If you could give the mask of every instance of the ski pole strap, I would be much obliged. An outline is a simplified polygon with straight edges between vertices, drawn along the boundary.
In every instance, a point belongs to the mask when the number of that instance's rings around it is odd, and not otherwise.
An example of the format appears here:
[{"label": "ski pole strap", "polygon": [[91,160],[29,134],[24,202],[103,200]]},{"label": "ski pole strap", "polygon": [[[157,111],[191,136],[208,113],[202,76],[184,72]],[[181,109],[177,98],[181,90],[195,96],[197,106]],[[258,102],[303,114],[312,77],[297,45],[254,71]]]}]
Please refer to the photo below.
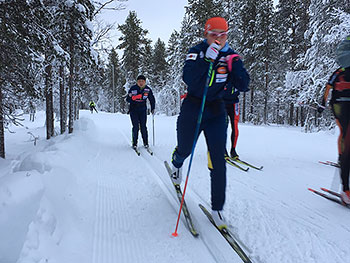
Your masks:
[{"label": "ski pole strap", "polygon": [[233,55],[229,55],[227,61],[229,73],[230,72],[232,71],[232,64],[234,59],[237,60],[241,57],[237,54],[231,54]]}]

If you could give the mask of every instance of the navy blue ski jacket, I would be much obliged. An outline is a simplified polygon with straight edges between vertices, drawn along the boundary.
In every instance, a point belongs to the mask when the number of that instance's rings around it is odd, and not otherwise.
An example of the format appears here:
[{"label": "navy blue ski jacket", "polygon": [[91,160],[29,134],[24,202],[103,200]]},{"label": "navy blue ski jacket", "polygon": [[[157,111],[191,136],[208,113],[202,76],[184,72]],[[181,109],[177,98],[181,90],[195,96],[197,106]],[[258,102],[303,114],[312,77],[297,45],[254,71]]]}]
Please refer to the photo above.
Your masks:
[{"label": "navy blue ski jacket", "polygon": [[[248,84],[249,86],[250,78],[245,68],[242,61],[234,50],[229,47],[227,43],[221,50],[213,66],[214,71],[213,72],[214,76],[212,84],[208,89],[207,100],[209,102],[223,99],[225,86],[232,91],[232,89],[243,92],[249,91]],[[206,40],[190,49],[186,57],[185,65],[183,71],[183,80],[187,85],[188,95],[200,99],[202,99],[207,77],[209,66],[209,62],[205,58],[205,52],[209,46]]]},{"label": "navy blue ski jacket", "polygon": [[225,91],[224,94],[223,99],[226,105],[227,104],[234,104],[239,102],[239,98],[240,92],[238,91],[233,90],[229,88],[230,87],[225,87]]},{"label": "navy blue ski jacket", "polygon": [[145,111],[147,107],[146,104],[147,98],[150,102],[152,112],[155,108],[155,99],[152,91],[150,87],[146,86],[142,89],[136,84],[131,87],[128,92],[128,97],[127,95],[126,101],[130,103],[130,111],[134,110],[135,109],[145,109]]}]

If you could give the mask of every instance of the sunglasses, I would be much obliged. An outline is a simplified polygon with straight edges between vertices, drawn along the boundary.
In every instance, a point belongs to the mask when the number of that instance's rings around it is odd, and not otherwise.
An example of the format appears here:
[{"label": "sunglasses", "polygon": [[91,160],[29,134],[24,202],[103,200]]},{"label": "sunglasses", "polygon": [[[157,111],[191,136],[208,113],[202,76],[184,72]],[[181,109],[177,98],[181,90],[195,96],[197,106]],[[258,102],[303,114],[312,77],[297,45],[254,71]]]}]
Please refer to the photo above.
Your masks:
[{"label": "sunglasses", "polygon": [[220,37],[227,36],[227,32],[221,32],[207,31],[208,34],[212,37]]}]

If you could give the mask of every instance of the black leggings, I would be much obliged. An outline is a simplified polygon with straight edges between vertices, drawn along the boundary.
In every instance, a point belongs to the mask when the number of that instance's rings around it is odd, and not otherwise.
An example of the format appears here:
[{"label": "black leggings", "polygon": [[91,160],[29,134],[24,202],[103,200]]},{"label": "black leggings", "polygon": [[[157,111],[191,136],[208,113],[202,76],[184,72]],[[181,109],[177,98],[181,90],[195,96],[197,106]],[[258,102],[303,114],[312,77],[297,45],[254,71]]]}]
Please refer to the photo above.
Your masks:
[{"label": "black leggings", "polygon": [[341,133],[340,154],[341,152],[340,161],[340,165],[341,171],[340,173],[343,187],[343,191],[349,191],[349,183],[350,161],[350,102],[340,102],[332,104],[332,109],[335,117],[339,126]]},{"label": "black leggings", "polygon": [[236,148],[238,136],[239,134],[238,125],[240,112],[239,114],[239,103],[237,102],[238,103],[227,104],[225,105],[227,114],[229,118],[231,125],[231,150]]}]

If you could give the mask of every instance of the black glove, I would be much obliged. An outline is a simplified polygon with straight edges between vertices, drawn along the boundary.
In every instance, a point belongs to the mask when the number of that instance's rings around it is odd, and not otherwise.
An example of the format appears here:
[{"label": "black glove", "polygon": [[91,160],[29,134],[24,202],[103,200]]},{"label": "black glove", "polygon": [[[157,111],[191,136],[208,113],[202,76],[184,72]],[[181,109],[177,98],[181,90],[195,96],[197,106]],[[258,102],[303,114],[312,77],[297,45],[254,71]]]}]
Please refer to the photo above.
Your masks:
[{"label": "black glove", "polygon": [[152,116],[153,115],[154,115],[155,110],[153,108],[151,111]]}]

